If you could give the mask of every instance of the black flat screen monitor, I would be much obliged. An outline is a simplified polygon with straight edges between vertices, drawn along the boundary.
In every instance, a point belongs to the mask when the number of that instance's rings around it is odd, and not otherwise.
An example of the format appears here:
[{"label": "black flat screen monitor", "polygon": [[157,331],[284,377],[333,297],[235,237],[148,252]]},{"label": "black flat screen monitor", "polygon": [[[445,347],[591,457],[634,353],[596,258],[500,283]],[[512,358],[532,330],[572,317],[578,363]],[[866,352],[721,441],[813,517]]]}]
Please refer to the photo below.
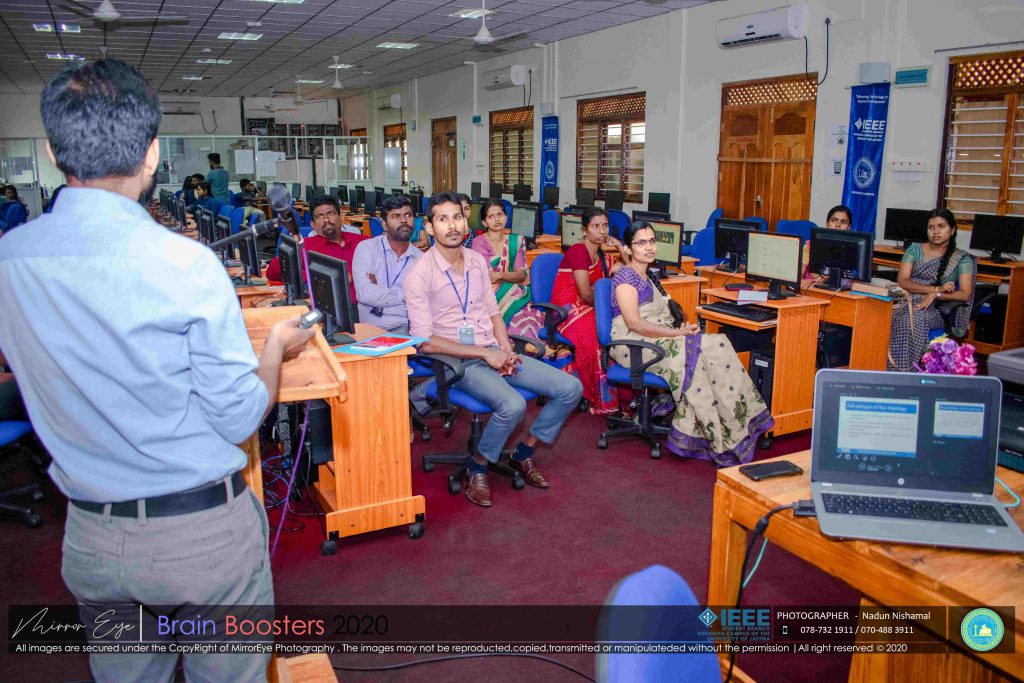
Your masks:
[{"label": "black flat screen monitor", "polygon": [[214,214],[208,209],[202,207],[197,211],[196,218],[199,228],[201,237],[206,244],[214,241]]},{"label": "black flat screen monitor", "polygon": [[517,202],[528,202],[532,200],[532,186],[524,184],[517,184],[513,186],[513,199]]},{"label": "black flat screen monitor", "polygon": [[653,192],[648,194],[648,212],[669,213],[670,211],[670,193],[659,193]]},{"label": "black flat screen monitor", "polygon": [[347,186],[343,185],[338,185],[336,196],[341,204],[347,204],[349,200],[349,191]]},{"label": "black flat screen monitor", "polygon": [[663,267],[678,268],[681,260],[682,254],[684,224],[680,222],[660,221],[648,221],[654,230],[657,241],[657,247],[655,259],[655,265]]},{"label": "black flat screen monitor", "polygon": [[356,211],[360,203],[357,188],[351,188],[348,192],[348,203],[352,211]]},{"label": "black flat screen monitor", "polygon": [[348,339],[339,339],[338,333],[354,333],[355,316],[350,296],[347,262],[316,252],[308,252],[311,295],[317,309],[324,315],[323,326],[323,333],[330,344],[348,343]]},{"label": "black flat screen monitor", "polygon": [[802,238],[795,236],[762,232],[758,230],[748,234],[748,252],[746,273],[749,278],[765,280],[769,283],[768,299],[776,300],[794,296],[794,292],[783,291],[781,287],[786,286],[799,291],[802,274]]},{"label": "black flat screen monitor", "polygon": [[884,227],[884,239],[901,242],[904,249],[908,248],[911,242],[927,242],[927,224],[931,211],[923,210],[892,208],[887,208]]},{"label": "black flat screen monitor", "polygon": [[562,213],[560,229],[561,235],[561,244],[563,249],[567,249],[575,244],[582,242],[583,236],[582,215],[574,213]]},{"label": "black flat screen monitor", "polygon": [[265,181],[256,181],[256,185],[258,190],[261,194],[266,194],[267,189],[267,185]]},{"label": "black flat screen monitor", "polygon": [[757,222],[720,218],[715,220],[714,233],[714,257],[720,264],[728,259],[728,265],[718,266],[721,270],[729,272],[738,272],[747,259],[748,237],[749,233],[761,230]]},{"label": "black flat screen monitor", "polygon": [[663,212],[641,211],[632,211],[632,221],[642,220],[647,221],[671,221],[671,214]]},{"label": "black flat screen monitor", "polygon": [[596,200],[596,189],[590,188],[578,187],[576,193],[576,205],[587,207],[593,207]]},{"label": "black flat screen monitor", "polygon": [[325,194],[326,192],[325,187],[323,186],[314,186],[314,197],[317,197]]},{"label": "black flat screen monitor", "polygon": [[366,190],[364,186],[356,186],[355,188],[357,195],[357,200],[359,205],[363,205],[365,202],[365,198]]},{"label": "black flat screen monitor", "polygon": [[391,191],[392,195],[397,196],[404,194],[403,189],[401,188],[392,188]]},{"label": "black flat screen monitor", "polygon": [[605,210],[615,210],[622,211],[624,202],[625,193],[620,190],[609,190],[605,192]]},{"label": "black flat screen monitor", "polygon": [[308,204],[312,204],[312,201],[315,195],[313,186],[307,185],[305,188],[305,199]]},{"label": "black flat screen monitor", "polygon": [[559,188],[556,186],[544,186],[542,194],[542,203],[552,209],[557,207],[559,202]]},{"label": "black flat screen monitor", "polygon": [[374,191],[380,193],[378,194],[383,195],[385,192],[384,188],[379,186],[375,186],[373,189]]},{"label": "black flat screen monitor", "polygon": [[256,238],[249,231],[249,235],[241,242],[237,243],[239,255],[243,266],[244,272],[243,281],[239,284],[251,284],[251,277],[262,277],[261,269]]},{"label": "black flat screen monitor", "polygon": [[498,199],[502,198],[502,183],[493,183],[493,182],[489,184],[489,198]]},{"label": "black flat screen monitor", "polygon": [[481,213],[483,201],[478,199],[475,199],[470,201],[470,211],[469,216],[466,217],[468,227],[472,231],[482,230]]},{"label": "black flat screen monitor", "polygon": [[280,269],[280,277],[286,288],[286,300],[289,305],[295,301],[303,298],[301,267],[297,243],[291,235],[282,233],[278,247],[278,257]]},{"label": "black flat screen monitor", "polygon": [[470,197],[473,199],[480,199],[482,192],[482,184],[479,182],[471,182]]},{"label": "black flat screen monitor", "polygon": [[1002,257],[1002,253],[1021,254],[1024,240],[1024,218],[1012,216],[1000,216],[985,214],[975,214],[969,247],[973,249],[991,252],[991,260],[1002,264],[1006,259]]},{"label": "black flat screen monitor", "polygon": [[809,271],[816,273],[828,273],[827,287],[832,290],[849,289],[849,280],[871,281],[874,233],[814,227],[811,231],[809,263]]},{"label": "black flat screen monitor", "polygon": [[[219,240],[232,235],[230,219],[227,216],[219,215],[214,218],[213,240]],[[222,248],[225,259],[234,259],[234,245],[229,245]]]},{"label": "black flat screen monitor", "polygon": [[528,243],[532,243],[538,233],[540,213],[539,209],[535,206],[518,204],[512,207],[511,226],[511,232],[527,239]]},{"label": "black flat screen monitor", "polygon": [[294,200],[299,200],[301,195],[301,183],[291,183],[291,193]]},{"label": "black flat screen monitor", "polygon": [[336,186],[330,186],[328,189],[328,195],[336,199],[338,198],[339,194],[338,190],[340,189]]},{"label": "black flat screen monitor", "polygon": [[366,214],[372,216],[376,214],[377,207],[382,197],[383,193],[378,193],[376,190],[365,193],[364,212]]}]

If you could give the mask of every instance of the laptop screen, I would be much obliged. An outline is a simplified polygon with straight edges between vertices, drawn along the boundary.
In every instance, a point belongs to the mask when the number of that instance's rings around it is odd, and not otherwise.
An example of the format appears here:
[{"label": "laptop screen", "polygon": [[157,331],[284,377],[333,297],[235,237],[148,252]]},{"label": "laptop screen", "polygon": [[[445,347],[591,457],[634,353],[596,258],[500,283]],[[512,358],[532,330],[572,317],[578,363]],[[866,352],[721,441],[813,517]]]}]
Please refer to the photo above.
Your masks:
[{"label": "laptop screen", "polygon": [[1001,385],[996,378],[839,370],[822,370],[816,375],[812,440],[812,481],[897,488],[992,494],[993,490],[1000,415]]}]

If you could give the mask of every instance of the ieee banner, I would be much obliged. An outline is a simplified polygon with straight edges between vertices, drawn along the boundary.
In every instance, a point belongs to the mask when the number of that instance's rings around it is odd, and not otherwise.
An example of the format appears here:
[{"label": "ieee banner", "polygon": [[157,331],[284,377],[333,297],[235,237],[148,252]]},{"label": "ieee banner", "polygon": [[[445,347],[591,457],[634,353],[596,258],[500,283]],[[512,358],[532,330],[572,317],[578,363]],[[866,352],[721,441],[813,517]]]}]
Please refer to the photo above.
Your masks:
[{"label": "ieee banner", "polygon": [[874,231],[875,226],[886,129],[890,87],[889,83],[852,86],[849,138],[846,161],[842,203],[851,208],[853,215],[852,229],[860,231]]},{"label": "ieee banner", "polygon": [[543,188],[551,186],[557,187],[558,181],[559,121],[556,115],[542,117],[541,178],[541,192],[539,196],[543,196]]}]

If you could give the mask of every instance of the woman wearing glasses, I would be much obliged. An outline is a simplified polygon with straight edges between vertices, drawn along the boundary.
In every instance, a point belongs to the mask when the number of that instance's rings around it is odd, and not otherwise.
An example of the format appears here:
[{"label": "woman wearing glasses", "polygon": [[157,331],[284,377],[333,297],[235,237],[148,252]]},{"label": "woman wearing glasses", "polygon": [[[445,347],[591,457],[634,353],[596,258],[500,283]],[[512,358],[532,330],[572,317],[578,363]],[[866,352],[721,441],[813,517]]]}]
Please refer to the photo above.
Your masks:
[{"label": "woman wearing glasses", "polygon": [[[743,367],[726,336],[703,334],[695,323],[682,321],[672,314],[666,293],[657,279],[650,276],[647,269],[655,261],[657,243],[654,229],[645,221],[634,221],[626,231],[622,239],[631,261],[612,278],[612,338],[637,340],[657,344],[666,354],[665,358],[648,369],[667,381],[676,404],[672,420],[672,431],[666,443],[667,447],[679,456],[711,460],[721,467],[750,461],[758,437],[773,426],[771,414]],[[629,367],[629,349],[617,345],[608,351],[615,362]]]}]

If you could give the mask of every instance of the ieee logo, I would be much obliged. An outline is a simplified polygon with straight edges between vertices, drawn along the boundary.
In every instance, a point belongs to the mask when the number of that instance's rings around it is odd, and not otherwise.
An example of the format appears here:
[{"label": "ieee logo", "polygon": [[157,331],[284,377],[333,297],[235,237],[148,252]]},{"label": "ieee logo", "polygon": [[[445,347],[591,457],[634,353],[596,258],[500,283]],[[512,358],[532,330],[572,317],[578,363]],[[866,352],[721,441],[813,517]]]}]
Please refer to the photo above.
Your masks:
[{"label": "ieee logo", "polygon": [[710,627],[718,618],[716,614],[710,608],[706,608],[698,617],[699,620],[707,626]]}]

